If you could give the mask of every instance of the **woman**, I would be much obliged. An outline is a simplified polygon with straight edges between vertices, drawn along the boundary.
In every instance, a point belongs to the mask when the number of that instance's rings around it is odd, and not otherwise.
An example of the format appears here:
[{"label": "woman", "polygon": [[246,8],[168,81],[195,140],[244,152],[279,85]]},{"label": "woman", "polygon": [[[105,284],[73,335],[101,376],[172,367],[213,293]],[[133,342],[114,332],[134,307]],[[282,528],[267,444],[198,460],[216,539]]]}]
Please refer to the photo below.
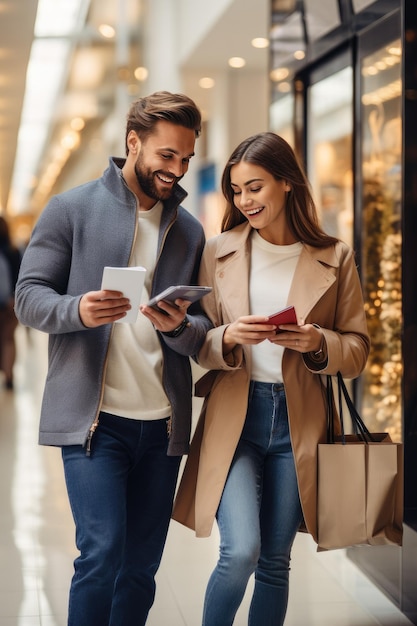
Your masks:
[{"label": "woman", "polygon": [[[248,622],[250,626],[282,626],[287,608],[290,553],[293,541],[303,519],[305,529],[317,540],[316,505],[316,445],[326,437],[326,406],[322,374],[342,373],[346,378],[358,377],[365,365],[370,348],[360,284],[352,249],[321,231],[307,180],[289,144],[275,133],[265,132],[246,139],[233,152],[223,172],[222,189],[227,202],[220,235],[207,242],[200,275],[200,283],[214,287],[202,304],[214,325],[197,357],[201,366],[210,370],[197,385],[197,393],[206,397],[177,496],[173,518],[194,529],[199,537],[209,536],[215,516],[220,530],[220,557],[206,589],[203,626],[231,626],[244,594],[251,573],[256,575]],[[268,316],[289,304],[295,307],[298,323],[277,327],[268,323]]]},{"label": "woman", "polygon": [[18,322],[14,312],[14,291],[20,267],[21,255],[19,251],[12,243],[10,236],[8,224],[5,218],[0,215],[0,254],[3,262],[2,266],[7,274],[7,276],[1,276],[0,280],[9,285],[9,293],[7,298],[4,302],[0,302],[0,369],[4,374],[5,379],[4,383],[7,390],[13,390],[14,386],[13,377],[13,369],[16,357],[15,332]]}]

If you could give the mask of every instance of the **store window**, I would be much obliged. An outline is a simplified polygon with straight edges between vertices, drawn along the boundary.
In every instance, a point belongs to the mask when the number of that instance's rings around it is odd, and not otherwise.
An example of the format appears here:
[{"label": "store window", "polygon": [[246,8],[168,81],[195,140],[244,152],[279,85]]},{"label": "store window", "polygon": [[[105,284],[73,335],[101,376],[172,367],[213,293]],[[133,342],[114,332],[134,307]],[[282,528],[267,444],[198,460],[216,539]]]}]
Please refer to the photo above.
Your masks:
[{"label": "store window", "polygon": [[398,39],[362,59],[361,68],[362,180],[362,252],[361,269],[368,324],[371,337],[371,352],[363,379],[363,404],[365,421],[371,430],[390,433],[394,440],[401,440],[401,390],[402,368],[401,335],[402,328],[401,255],[402,238],[401,233],[402,147],[401,122],[401,43]]},{"label": "store window", "polygon": [[308,173],[322,226],[326,232],[343,240],[352,246],[353,238],[353,195],[352,172],[353,89],[352,68],[348,66],[315,83],[308,90],[308,154],[307,159]]},{"label": "store window", "polygon": [[274,132],[282,137],[294,148],[294,126],[293,122],[294,114],[294,98],[293,94],[289,94],[274,102],[273,102],[270,108],[270,129]]},{"label": "store window", "polygon": [[317,0],[304,0],[304,10],[306,26],[309,40],[313,41],[319,39],[337,27],[341,24],[339,4],[337,0],[322,0],[318,3]]}]

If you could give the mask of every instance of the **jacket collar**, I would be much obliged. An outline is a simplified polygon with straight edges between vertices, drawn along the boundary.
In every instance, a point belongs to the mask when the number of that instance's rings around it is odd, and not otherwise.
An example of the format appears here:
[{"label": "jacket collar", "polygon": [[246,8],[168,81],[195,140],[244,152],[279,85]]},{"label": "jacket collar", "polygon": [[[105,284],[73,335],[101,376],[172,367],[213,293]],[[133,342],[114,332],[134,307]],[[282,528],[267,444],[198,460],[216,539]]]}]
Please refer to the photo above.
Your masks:
[{"label": "jacket collar", "polygon": [[[334,271],[340,264],[337,245],[324,248],[317,248],[304,244],[295,272],[288,298],[288,303],[295,306],[299,322],[308,319],[310,312],[318,301],[336,280]],[[245,267],[248,276],[250,263],[248,240],[253,228],[246,222],[231,230],[219,235],[218,244],[216,248],[216,258],[219,260],[228,258],[228,295],[226,307],[229,309],[230,319],[234,319],[244,311],[249,312],[249,297],[247,283],[241,281],[241,277]]]}]

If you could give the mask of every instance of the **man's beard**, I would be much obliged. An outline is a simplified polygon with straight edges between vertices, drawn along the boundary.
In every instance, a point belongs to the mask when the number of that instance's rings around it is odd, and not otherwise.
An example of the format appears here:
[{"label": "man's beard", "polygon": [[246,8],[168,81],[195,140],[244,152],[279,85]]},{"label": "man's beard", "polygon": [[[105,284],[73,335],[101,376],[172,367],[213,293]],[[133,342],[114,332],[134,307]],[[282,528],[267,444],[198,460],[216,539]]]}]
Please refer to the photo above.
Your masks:
[{"label": "man's beard", "polygon": [[[150,198],[157,201],[169,198],[172,194],[173,190],[173,186],[165,189],[159,189],[155,183],[156,172],[153,172],[144,165],[144,161],[140,152],[137,160],[135,164],[135,173],[139,186],[145,195]],[[171,178],[172,174],[166,175]],[[177,177],[176,182],[179,180]]]}]

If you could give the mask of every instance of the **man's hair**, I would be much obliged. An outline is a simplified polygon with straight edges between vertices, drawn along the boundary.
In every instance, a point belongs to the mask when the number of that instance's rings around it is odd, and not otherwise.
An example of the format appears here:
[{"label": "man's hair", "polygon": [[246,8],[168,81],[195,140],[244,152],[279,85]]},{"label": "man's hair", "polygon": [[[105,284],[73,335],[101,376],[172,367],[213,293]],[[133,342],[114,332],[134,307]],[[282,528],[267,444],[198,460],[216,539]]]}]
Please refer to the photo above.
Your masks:
[{"label": "man's hair", "polygon": [[183,94],[176,94],[165,91],[160,91],[139,99],[132,104],[127,116],[126,137],[125,135],[126,149],[128,155],[127,138],[131,130],[136,132],[142,142],[153,132],[156,124],[160,121],[167,121],[189,129],[194,130],[196,138],[201,133],[201,114],[198,108],[192,99]]}]

